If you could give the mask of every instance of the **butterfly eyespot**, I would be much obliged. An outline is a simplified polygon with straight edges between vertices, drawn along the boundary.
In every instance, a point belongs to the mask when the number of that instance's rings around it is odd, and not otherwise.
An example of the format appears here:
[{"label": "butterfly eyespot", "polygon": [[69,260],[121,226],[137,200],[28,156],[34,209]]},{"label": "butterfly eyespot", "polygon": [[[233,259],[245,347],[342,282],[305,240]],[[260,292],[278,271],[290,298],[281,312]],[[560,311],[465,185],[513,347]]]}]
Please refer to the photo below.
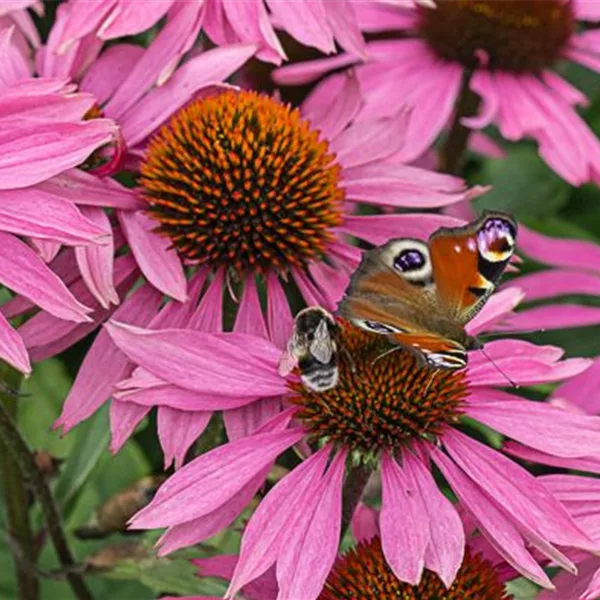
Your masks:
[{"label": "butterfly eyespot", "polygon": [[514,225],[506,219],[498,217],[493,217],[484,221],[477,234],[477,245],[480,255],[486,260],[493,263],[507,261],[512,255],[514,250],[515,244],[516,231]]},{"label": "butterfly eyespot", "polygon": [[418,270],[422,268],[426,262],[426,259],[422,252],[416,249],[406,249],[399,253],[394,260],[394,267],[403,272]]}]

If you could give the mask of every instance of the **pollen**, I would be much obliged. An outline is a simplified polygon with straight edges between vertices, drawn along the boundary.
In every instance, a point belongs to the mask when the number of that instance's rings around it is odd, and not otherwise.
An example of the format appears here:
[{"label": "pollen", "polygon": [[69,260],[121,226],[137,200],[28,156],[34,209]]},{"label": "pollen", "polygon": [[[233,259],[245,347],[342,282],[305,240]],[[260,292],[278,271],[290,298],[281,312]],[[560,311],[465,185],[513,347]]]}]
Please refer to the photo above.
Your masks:
[{"label": "pollen", "polygon": [[425,571],[420,583],[416,587],[398,580],[385,560],[381,546],[380,539],[376,537],[369,541],[360,543],[345,554],[338,558],[327,580],[318,600],[379,600],[383,598],[404,600],[508,600],[513,597],[504,592],[504,587],[492,565],[478,554],[474,554],[467,550],[463,562],[451,587],[447,590],[439,578],[433,572]]},{"label": "pollen", "polygon": [[296,415],[305,425],[313,438],[334,442],[365,456],[376,456],[381,449],[397,449],[417,438],[431,439],[441,434],[444,428],[459,421],[468,392],[464,370],[434,369],[421,365],[413,354],[399,347],[391,347],[385,336],[368,333],[340,320],[339,349],[339,380],[335,387],[327,391],[317,393],[295,382],[288,384],[298,394],[290,399],[300,407]]},{"label": "pollen", "polygon": [[298,111],[267,96],[248,91],[232,92],[194,101],[175,115],[151,140],[141,168],[140,181],[150,214],[158,223],[157,230],[170,239],[180,255],[197,263],[233,267],[237,272],[252,271],[264,272],[269,269],[285,270],[291,266],[304,267],[310,260],[322,257],[332,236],[330,229],[341,223],[341,205],[344,190],[339,186],[340,168],[328,144]]},{"label": "pollen", "polygon": [[435,9],[422,9],[419,27],[420,34],[437,55],[444,59],[458,62],[468,68],[477,68],[481,59],[481,51],[485,52],[488,69],[522,73],[537,73],[551,66],[560,57],[573,31],[575,22],[571,1],[557,0],[440,0]]}]

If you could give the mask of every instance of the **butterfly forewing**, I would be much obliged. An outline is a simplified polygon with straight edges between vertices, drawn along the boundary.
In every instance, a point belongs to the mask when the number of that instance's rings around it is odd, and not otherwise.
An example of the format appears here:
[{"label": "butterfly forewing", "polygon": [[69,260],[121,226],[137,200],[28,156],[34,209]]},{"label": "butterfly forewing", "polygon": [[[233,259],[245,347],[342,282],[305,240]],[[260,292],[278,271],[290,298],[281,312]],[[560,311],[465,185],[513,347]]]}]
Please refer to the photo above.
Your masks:
[{"label": "butterfly forewing", "polygon": [[494,289],[514,252],[517,227],[516,223],[508,214],[485,212],[481,218],[468,226],[456,228],[441,228],[431,236],[429,243],[434,279],[439,308],[462,325],[466,324],[483,306]]}]

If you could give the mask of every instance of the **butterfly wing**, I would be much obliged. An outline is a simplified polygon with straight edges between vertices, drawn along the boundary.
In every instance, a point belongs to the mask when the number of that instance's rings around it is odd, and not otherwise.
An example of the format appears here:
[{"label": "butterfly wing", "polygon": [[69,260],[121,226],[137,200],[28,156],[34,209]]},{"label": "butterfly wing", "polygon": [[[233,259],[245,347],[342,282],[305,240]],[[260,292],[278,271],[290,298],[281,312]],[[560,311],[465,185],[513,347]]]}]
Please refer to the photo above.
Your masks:
[{"label": "butterfly wing", "polygon": [[437,318],[436,297],[431,259],[427,245],[418,240],[406,239],[396,239],[366,253],[361,264],[354,275],[346,295],[340,304],[339,313],[344,317],[363,329],[388,336],[393,341],[412,351],[425,363],[433,367],[460,368],[466,364],[466,350],[462,344],[448,337],[452,329],[448,323],[443,323]]},{"label": "butterfly wing", "polygon": [[430,237],[429,244],[433,274],[439,310],[458,322],[463,326],[479,312],[495,288],[514,252],[518,224],[508,214],[485,211],[480,219],[464,227],[439,229]]}]

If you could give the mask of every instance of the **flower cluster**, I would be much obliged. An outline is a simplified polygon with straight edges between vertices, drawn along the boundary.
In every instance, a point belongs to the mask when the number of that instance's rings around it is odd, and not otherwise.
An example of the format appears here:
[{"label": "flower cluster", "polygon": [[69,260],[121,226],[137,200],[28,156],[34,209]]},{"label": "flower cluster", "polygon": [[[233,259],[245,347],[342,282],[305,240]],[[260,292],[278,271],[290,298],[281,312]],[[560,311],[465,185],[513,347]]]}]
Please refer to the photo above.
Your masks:
[{"label": "flower cluster", "polygon": [[[589,0],[163,0],[76,0],[44,5],[36,0],[5,0],[0,8],[0,284],[0,360],[27,378],[42,362],[76,359],[78,369],[53,426],[66,434],[109,403],[111,451],[119,451],[154,410],[165,469],[175,469],[129,523],[133,530],[166,529],[156,546],[159,558],[192,546],[200,582],[211,577],[227,581],[226,598],[301,600],[388,598],[520,600],[510,585],[528,579],[544,600],[589,600],[600,595],[600,544],[595,507],[600,497],[600,405],[598,348],[570,346],[572,327],[587,333],[600,323],[600,231],[570,226],[551,234],[569,215],[558,212],[545,220],[519,206],[518,222],[501,211],[481,235],[477,213],[488,189],[481,167],[492,156],[501,162],[519,144],[533,146],[553,177],[571,191],[570,206],[577,206],[576,185],[600,186],[600,143],[594,132],[594,104],[584,95],[600,88],[600,3]],[[287,370],[281,364],[298,350],[297,314],[308,306],[331,312],[325,361],[336,374],[325,390],[309,387],[304,376],[314,345]],[[341,298],[355,292],[359,275],[373,268],[374,256],[384,257],[359,299],[366,316],[362,321],[337,312]],[[235,555],[214,544],[210,557],[199,552],[224,530],[239,536]],[[467,356],[458,369],[431,359],[456,355]],[[385,265],[391,239],[403,250]],[[585,78],[572,76],[568,62],[585,67]],[[449,242],[435,255],[434,239],[470,238]],[[508,280],[495,288],[503,269]],[[500,217],[506,229],[497,239]]]}]

